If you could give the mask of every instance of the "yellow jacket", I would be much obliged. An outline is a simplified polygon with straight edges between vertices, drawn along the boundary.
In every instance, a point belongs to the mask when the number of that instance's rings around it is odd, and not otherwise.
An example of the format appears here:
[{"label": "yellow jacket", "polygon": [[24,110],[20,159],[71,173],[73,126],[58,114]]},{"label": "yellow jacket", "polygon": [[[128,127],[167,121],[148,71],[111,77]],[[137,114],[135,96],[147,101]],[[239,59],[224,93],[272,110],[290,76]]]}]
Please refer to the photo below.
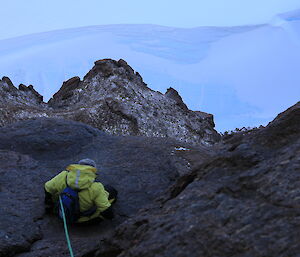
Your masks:
[{"label": "yellow jacket", "polygon": [[99,217],[101,217],[100,213],[104,211],[111,206],[111,204],[108,199],[109,193],[105,190],[103,185],[99,182],[95,182],[97,169],[91,166],[87,165],[71,164],[63,171],[49,181],[45,183],[45,190],[52,195],[52,200],[57,203],[59,194],[68,186],[76,190],[80,190],[78,194],[79,196],[80,211],[83,212],[89,210],[94,206],[98,207],[95,213],[88,217],[80,217],[78,222],[83,222]]}]

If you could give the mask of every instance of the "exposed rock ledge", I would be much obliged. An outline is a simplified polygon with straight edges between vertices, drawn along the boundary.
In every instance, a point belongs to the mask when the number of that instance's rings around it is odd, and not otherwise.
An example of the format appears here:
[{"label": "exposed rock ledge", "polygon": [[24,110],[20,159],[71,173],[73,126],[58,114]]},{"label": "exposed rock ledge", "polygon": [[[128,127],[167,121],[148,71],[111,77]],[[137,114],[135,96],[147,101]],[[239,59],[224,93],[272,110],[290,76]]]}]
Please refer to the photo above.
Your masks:
[{"label": "exposed rock ledge", "polygon": [[214,129],[213,116],[205,113],[189,110],[176,90],[170,87],[165,94],[151,90],[143,81],[142,77],[136,72],[122,59],[118,61],[107,59],[95,61],[95,66],[88,72],[82,81],[78,77],[74,77],[64,82],[60,89],[47,104],[43,102],[43,98],[30,86],[20,85],[18,90],[6,76],[0,82],[0,126],[20,120],[36,117],[59,117],[86,123],[111,134],[124,135],[140,135],[150,137],[167,137],[196,144],[213,144],[219,140],[220,136]]}]

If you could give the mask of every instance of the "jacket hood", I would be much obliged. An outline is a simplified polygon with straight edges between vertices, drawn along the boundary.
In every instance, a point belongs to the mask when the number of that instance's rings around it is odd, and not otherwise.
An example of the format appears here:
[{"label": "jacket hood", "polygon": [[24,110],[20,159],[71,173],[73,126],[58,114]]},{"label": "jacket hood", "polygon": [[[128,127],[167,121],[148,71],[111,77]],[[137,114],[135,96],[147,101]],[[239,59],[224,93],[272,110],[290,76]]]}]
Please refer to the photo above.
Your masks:
[{"label": "jacket hood", "polygon": [[97,169],[94,167],[87,165],[71,164],[65,169],[68,171],[67,176],[67,185],[76,190],[82,190],[90,187],[93,182],[94,182],[97,175]]}]

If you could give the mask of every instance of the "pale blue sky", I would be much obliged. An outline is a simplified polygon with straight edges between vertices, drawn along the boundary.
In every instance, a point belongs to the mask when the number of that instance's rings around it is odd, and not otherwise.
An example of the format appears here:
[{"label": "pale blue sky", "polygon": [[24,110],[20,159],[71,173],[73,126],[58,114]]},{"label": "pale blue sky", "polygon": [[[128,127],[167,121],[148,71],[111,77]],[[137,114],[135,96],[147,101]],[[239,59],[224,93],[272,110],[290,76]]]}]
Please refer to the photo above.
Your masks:
[{"label": "pale blue sky", "polygon": [[180,0],[154,0],[150,1],[132,0],[116,0],[112,1],[90,0],[53,0],[49,1],[33,0],[0,0],[1,4],[0,27],[0,39],[8,38],[28,34],[67,28],[95,25],[116,24],[153,24],[177,27],[220,26],[229,26],[236,25],[255,24],[267,22],[275,14],[295,9],[300,8],[300,0],[188,0],[184,1]]}]

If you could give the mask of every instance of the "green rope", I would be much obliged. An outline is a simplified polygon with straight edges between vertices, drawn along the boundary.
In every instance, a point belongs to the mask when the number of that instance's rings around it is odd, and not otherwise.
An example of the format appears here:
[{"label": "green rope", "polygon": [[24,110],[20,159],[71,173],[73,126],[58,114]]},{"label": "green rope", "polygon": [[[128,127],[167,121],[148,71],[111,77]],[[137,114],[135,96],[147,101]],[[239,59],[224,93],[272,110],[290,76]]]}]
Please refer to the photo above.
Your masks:
[{"label": "green rope", "polygon": [[69,237],[67,225],[66,220],[64,209],[61,198],[59,195],[59,200],[62,213],[64,226],[66,238],[70,254],[71,257],[75,257],[74,256],[71,244]]}]

